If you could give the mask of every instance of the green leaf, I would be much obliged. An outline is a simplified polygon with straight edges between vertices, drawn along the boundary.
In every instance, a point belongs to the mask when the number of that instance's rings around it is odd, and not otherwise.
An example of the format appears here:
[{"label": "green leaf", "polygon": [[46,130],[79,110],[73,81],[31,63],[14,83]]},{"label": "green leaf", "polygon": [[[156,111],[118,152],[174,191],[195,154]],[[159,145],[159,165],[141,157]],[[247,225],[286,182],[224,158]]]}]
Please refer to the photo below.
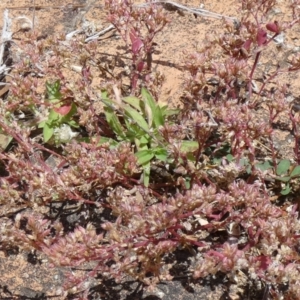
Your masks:
[{"label": "green leaf", "polygon": [[54,133],[54,128],[47,123],[46,122],[43,128],[43,134],[44,142],[46,143],[50,140]]},{"label": "green leaf", "polygon": [[141,140],[138,138],[134,138],[134,142],[136,147],[138,151],[148,149],[148,143],[144,144],[146,143],[141,143]]},{"label": "green leaf", "polygon": [[276,168],[276,174],[278,175],[282,175],[286,173],[289,169],[290,165],[290,161],[288,159],[284,159],[280,161]]},{"label": "green leaf", "polygon": [[131,107],[127,105],[123,105],[125,106],[123,107],[129,117],[131,117],[144,131],[148,132],[149,130],[148,124],[147,123],[144,118],[140,115],[140,113]]},{"label": "green leaf", "polygon": [[228,161],[228,162],[232,162],[234,160],[234,156],[232,154],[228,154],[227,153],[226,158]]},{"label": "green leaf", "polygon": [[143,182],[146,188],[147,187],[149,186],[150,178],[150,163],[149,163],[145,165],[144,164],[143,171]]},{"label": "green leaf", "polygon": [[135,137],[134,140],[134,142],[138,151],[148,149],[149,141],[149,136],[145,135],[140,138]]},{"label": "green leaf", "polygon": [[288,183],[286,186],[281,192],[282,195],[288,195],[292,190],[292,189],[289,185]]},{"label": "green leaf", "polygon": [[181,146],[180,150],[185,153],[188,152],[193,152],[197,150],[198,150],[199,146],[198,142],[194,141],[188,141],[184,140],[181,142]]},{"label": "green leaf", "polygon": [[124,101],[134,107],[136,110],[141,111],[142,111],[141,104],[141,100],[139,98],[131,96],[129,96],[122,99],[124,100]]},{"label": "green leaf", "polygon": [[113,109],[109,107],[105,107],[104,110],[104,111],[106,118],[107,121],[110,126],[110,127],[118,137],[123,138],[124,138],[124,130],[122,126]]},{"label": "green leaf", "polygon": [[71,127],[78,128],[80,127],[78,123],[76,121],[72,120],[69,121],[65,123],[69,124]]},{"label": "green leaf", "polygon": [[247,158],[241,158],[239,161],[239,165],[243,167],[244,166],[249,166],[249,159]]},{"label": "green leaf", "polygon": [[213,158],[212,163],[216,165],[220,165],[221,161],[222,163],[222,158]]},{"label": "green leaf", "polygon": [[100,137],[99,144],[100,145],[104,144],[105,143],[109,143],[111,147],[109,148],[114,148],[118,146],[118,142],[117,142],[114,140],[110,138],[104,137]]},{"label": "green leaf", "polygon": [[152,124],[152,119],[156,128],[158,128],[160,126],[164,125],[164,119],[161,108],[157,105],[153,99],[152,95],[144,88],[142,88],[141,91],[142,96],[146,106],[147,106],[147,104],[151,111],[151,113],[145,108],[146,113],[149,120],[150,119],[151,120],[151,124],[150,125]]},{"label": "green leaf", "polygon": [[196,158],[195,155],[191,154],[193,153],[188,152],[186,155],[187,159],[192,162],[196,162]]},{"label": "green leaf", "polygon": [[145,131],[142,130],[137,124],[133,123],[133,121],[125,119],[125,124],[127,129],[126,133],[125,131],[124,133],[126,136],[130,141],[134,141],[134,139],[138,138],[138,140],[141,136],[145,135]]},{"label": "green leaf", "polygon": [[256,164],[255,166],[262,171],[264,171],[268,170],[272,168],[272,165],[270,161],[264,161],[266,162]]},{"label": "green leaf", "polygon": [[38,128],[43,128],[45,126],[46,122],[45,120],[43,121],[38,124]]},{"label": "green leaf", "polygon": [[124,134],[124,129],[120,122],[118,116],[117,118],[116,112],[113,105],[112,101],[107,97],[108,95],[106,91],[102,91],[101,94],[102,101],[104,104],[104,111],[106,118],[107,121],[110,126],[111,130],[112,129],[119,139],[125,139],[126,137],[125,132]]},{"label": "green leaf", "polygon": [[246,172],[247,174],[251,174],[252,169],[248,158],[241,158],[238,162],[238,163],[241,167],[245,167]]},{"label": "green leaf", "polygon": [[156,127],[157,129],[159,126],[163,126],[165,122],[165,119],[159,106],[157,104],[154,114],[153,120]]},{"label": "green leaf", "polygon": [[190,189],[191,187],[191,178],[189,177],[185,177],[185,185],[187,189]]},{"label": "green leaf", "polygon": [[162,148],[159,148],[155,150],[155,156],[158,160],[166,162],[164,161],[167,161],[168,156],[168,152],[167,150]]},{"label": "green leaf", "polygon": [[251,166],[249,165],[246,169],[247,174],[251,174]]},{"label": "green leaf", "polygon": [[102,100],[108,100],[108,92],[106,90],[102,90],[101,92],[101,96]]},{"label": "green leaf", "polygon": [[149,93],[147,89],[143,88],[141,90],[141,94],[143,99],[145,103],[149,105],[152,111],[153,112],[154,112],[156,108],[156,104],[154,100],[153,99],[152,95]]},{"label": "green leaf", "polygon": [[115,111],[115,107],[113,102],[108,98],[107,97],[107,93],[103,92],[101,94],[101,99],[103,103],[105,106],[105,107],[109,108],[113,111]]},{"label": "green leaf", "polygon": [[180,109],[165,109],[163,108],[165,107],[161,108],[163,116],[170,116],[177,115],[180,111]]},{"label": "green leaf", "polygon": [[61,99],[62,95],[60,92],[61,85],[60,84],[60,80],[57,80],[53,83],[46,82],[46,91],[48,100],[52,101],[56,101]]},{"label": "green leaf", "polygon": [[154,156],[153,150],[151,149],[144,149],[146,150],[141,150],[135,153],[135,157],[136,156],[138,160],[138,164],[143,165],[143,166],[147,164],[151,161]]},{"label": "green leaf", "polygon": [[58,126],[61,121],[62,117],[61,115],[56,112],[52,109],[51,108],[49,115],[48,114],[48,119],[46,123],[53,125],[56,124]]},{"label": "green leaf", "polygon": [[300,176],[300,166],[298,166],[300,165],[296,166],[293,170],[290,175],[291,177],[295,177]]},{"label": "green leaf", "polygon": [[287,176],[283,177],[275,177],[276,180],[283,182],[287,182],[291,180],[291,177],[290,176]]},{"label": "green leaf", "polygon": [[146,134],[144,135],[140,138],[140,144],[143,145],[147,145],[149,142],[149,137],[150,139],[149,135]]}]

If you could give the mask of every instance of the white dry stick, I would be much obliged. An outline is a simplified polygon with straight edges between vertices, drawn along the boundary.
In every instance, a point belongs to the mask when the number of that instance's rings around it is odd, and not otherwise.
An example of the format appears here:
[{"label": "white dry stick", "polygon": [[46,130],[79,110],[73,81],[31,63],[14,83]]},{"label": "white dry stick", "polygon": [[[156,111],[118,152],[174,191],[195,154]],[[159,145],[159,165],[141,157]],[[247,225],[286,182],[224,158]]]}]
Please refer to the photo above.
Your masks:
[{"label": "white dry stick", "polygon": [[3,59],[5,47],[6,43],[12,40],[12,32],[10,31],[11,23],[11,19],[9,19],[8,15],[8,11],[6,8],[4,11],[4,15],[3,26],[0,44],[0,74],[3,73],[8,70],[7,66],[4,64],[3,63]]},{"label": "white dry stick", "polygon": [[68,41],[72,39],[76,34],[84,32],[83,31],[83,29],[77,29],[79,30],[75,30],[71,32],[66,35],[66,40]]},{"label": "white dry stick", "polygon": [[85,39],[85,42],[88,42],[92,40],[96,39],[100,36],[106,33],[115,28],[113,25],[109,25],[108,27],[97,33]]}]

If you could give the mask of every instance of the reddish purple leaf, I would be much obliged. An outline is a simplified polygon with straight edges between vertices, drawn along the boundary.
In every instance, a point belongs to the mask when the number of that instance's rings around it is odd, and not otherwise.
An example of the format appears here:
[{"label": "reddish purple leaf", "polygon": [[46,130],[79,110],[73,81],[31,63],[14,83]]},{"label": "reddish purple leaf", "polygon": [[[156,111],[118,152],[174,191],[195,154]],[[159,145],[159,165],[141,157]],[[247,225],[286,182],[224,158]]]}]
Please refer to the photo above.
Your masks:
[{"label": "reddish purple leaf", "polygon": [[248,51],[250,50],[250,47],[252,43],[252,41],[253,40],[249,39],[243,44],[243,48]]},{"label": "reddish purple leaf", "polygon": [[267,42],[267,32],[264,30],[260,28],[258,31],[257,36],[257,40],[258,46],[261,46]]},{"label": "reddish purple leaf", "polygon": [[131,83],[131,87],[133,91],[135,91],[137,87],[138,79],[138,74],[134,74],[134,76],[132,78]]},{"label": "reddish purple leaf", "polygon": [[132,29],[130,33],[130,37],[132,44],[132,52],[136,55],[143,46],[143,42],[142,41],[137,35],[134,29]]},{"label": "reddish purple leaf", "polygon": [[267,269],[271,262],[272,262],[270,257],[262,255],[260,256],[255,257],[255,261],[260,263],[260,270],[261,268],[264,272]]},{"label": "reddish purple leaf", "polygon": [[276,21],[272,23],[268,23],[266,26],[266,28],[270,31],[275,33],[279,33],[280,29],[279,28],[278,22]]},{"label": "reddish purple leaf", "polygon": [[72,106],[70,105],[64,105],[66,106],[62,106],[58,108],[54,108],[54,111],[60,114],[61,115],[65,116],[66,115],[70,112]]},{"label": "reddish purple leaf", "polygon": [[138,63],[137,66],[137,70],[138,72],[142,72],[142,71],[144,67],[144,62],[142,61]]},{"label": "reddish purple leaf", "polygon": [[133,29],[132,28],[129,35],[132,43],[134,42],[137,37],[136,31]]}]

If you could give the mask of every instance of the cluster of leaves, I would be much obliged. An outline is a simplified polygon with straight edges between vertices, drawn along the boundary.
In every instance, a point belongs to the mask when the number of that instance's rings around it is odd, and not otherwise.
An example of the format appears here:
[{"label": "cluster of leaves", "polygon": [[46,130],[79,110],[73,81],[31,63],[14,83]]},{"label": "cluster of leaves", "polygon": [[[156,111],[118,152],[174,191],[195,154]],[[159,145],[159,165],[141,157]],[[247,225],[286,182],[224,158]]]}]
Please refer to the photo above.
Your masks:
[{"label": "cluster of leaves", "polygon": [[[141,82],[146,86],[151,84],[152,58],[155,44],[154,41],[155,36],[169,23],[169,18],[161,6],[157,6],[151,1],[147,1],[147,6],[137,8],[132,0],[121,1],[115,0],[106,0],[105,5],[109,12],[108,20],[115,26],[130,51],[132,60],[131,87],[133,93],[137,92]],[[158,81],[156,84],[160,84]]]},{"label": "cluster of leaves", "polygon": [[[161,280],[172,280],[172,266],[166,262],[176,250],[187,249],[193,254],[185,274],[196,280],[220,273],[226,274],[233,282],[239,271],[253,282],[266,284],[273,298],[283,295],[287,299],[300,299],[299,248],[300,226],[297,207],[292,201],[299,192],[300,165],[298,124],[300,115],[287,101],[288,87],[278,80],[275,88],[271,85],[281,74],[300,70],[299,54],[291,54],[288,68],[279,62],[271,64],[268,74],[263,75],[260,62],[266,55],[284,52],[284,46],[272,44],[300,20],[297,0],[291,4],[292,20],[285,23],[267,19],[275,4],[273,0],[241,0],[240,22],[224,21],[225,33],[208,37],[205,46],[193,53],[186,53],[184,93],[181,98],[183,105],[181,110],[159,105],[154,99],[151,78],[151,56],[155,37],[168,22],[163,10],[150,1],[147,8],[134,6],[132,1],[112,1],[105,1],[110,20],[122,36],[132,57],[131,82],[131,94],[122,94],[122,83],[116,80],[93,85],[98,68],[97,42],[85,43],[80,38],[67,42],[62,37],[38,39],[35,33],[27,33],[11,75],[11,88],[7,99],[0,100],[0,119],[1,133],[7,135],[11,143],[0,155],[2,161],[0,195],[1,214],[0,239],[2,249],[16,246],[44,253],[54,265],[74,267],[92,263],[92,268],[83,276],[68,274],[64,290],[75,293],[93,287],[89,278],[100,276],[121,282],[129,276],[152,288]],[[274,125],[282,115],[294,130],[294,159],[280,156],[274,144]],[[71,225],[65,217],[74,207],[79,221]],[[79,73],[64,75],[64,69],[76,64]]]},{"label": "cluster of leaves", "polygon": [[[151,161],[155,160],[156,162],[169,163],[173,163],[172,155],[168,149],[169,143],[163,135],[163,129],[166,125],[170,126],[175,124],[169,118],[179,113],[179,109],[168,109],[168,106],[161,106],[155,102],[150,93],[145,88],[141,88],[141,99],[131,96],[125,97],[121,99],[117,96],[118,102],[114,102],[107,98],[107,92],[102,93],[102,100],[105,105],[104,109],[107,121],[115,135],[115,140],[108,139],[105,137],[100,137],[100,142],[110,142],[111,145],[115,146],[124,141],[135,145],[135,154],[138,164],[143,167],[143,182],[144,186],[149,186],[151,165]],[[183,153],[191,152],[199,147],[197,141],[184,140],[180,140],[181,145],[180,150]]]},{"label": "cluster of leaves", "polygon": [[[45,144],[56,134],[57,140],[58,143],[65,142],[70,140],[78,134],[72,133],[72,131],[67,129],[66,125],[69,125],[78,128],[79,126],[72,118],[76,113],[77,110],[74,102],[68,103],[62,103],[61,99],[60,86],[60,81],[56,81],[52,84],[46,82],[47,99],[55,105],[50,111],[48,115],[47,119],[39,123],[39,128],[43,128],[43,139]],[[64,132],[61,134],[57,134],[61,131]]]}]

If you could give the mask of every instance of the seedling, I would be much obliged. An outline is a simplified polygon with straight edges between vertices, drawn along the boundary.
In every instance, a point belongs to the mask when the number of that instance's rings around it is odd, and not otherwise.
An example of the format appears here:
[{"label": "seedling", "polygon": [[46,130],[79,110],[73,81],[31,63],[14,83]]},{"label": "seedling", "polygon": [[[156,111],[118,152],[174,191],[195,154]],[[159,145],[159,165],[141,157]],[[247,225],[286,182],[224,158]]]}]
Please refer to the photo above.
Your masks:
[{"label": "seedling", "polygon": [[[143,182],[145,186],[149,186],[150,174],[150,163],[154,158],[160,161],[167,162],[168,156],[167,145],[159,131],[160,127],[164,125],[167,120],[167,117],[178,113],[178,110],[168,110],[166,106],[162,107],[154,102],[153,98],[145,88],[142,88],[141,93],[142,99],[132,96],[122,98],[123,102],[116,108],[117,104],[108,99],[106,91],[102,93],[102,99],[105,105],[105,113],[107,121],[116,136],[117,141],[127,141],[135,145],[135,154],[138,160],[138,162],[143,168]],[[107,139],[102,140],[102,142],[106,142]]]},{"label": "seedling", "polygon": [[47,119],[39,123],[38,127],[43,129],[43,133],[44,143],[49,142],[52,137],[55,136],[55,143],[64,143],[70,141],[74,137],[78,136],[78,133],[73,132],[70,127],[77,128],[79,127],[73,118],[77,111],[76,104],[75,106],[74,102],[70,103],[62,104],[62,95],[60,91],[60,81],[58,80],[53,83],[46,82],[46,87],[47,99],[51,104],[53,108],[50,109]]},{"label": "seedling", "polygon": [[288,195],[292,190],[292,188],[290,184],[292,180],[300,177],[300,166],[298,165],[292,165],[289,159],[283,159],[279,161],[279,163],[274,167],[273,165],[270,161],[266,161],[263,163],[256,164],[256,167],[263,171],[268,171],[267,175],[276,180],[277,181],[281,182],[283,185],[281,192],[282,195]]},{"label": "seedling", "polygon": [[281,181],[285,185],[281,192],[282,195],[286,195],[290,193],[292,191],[292,187],[290,185],[291,180],[300,177],[300,166],[296,165],[292,166],[290,160],[284,159],[280,161],[276,167],[276,180]]}]

